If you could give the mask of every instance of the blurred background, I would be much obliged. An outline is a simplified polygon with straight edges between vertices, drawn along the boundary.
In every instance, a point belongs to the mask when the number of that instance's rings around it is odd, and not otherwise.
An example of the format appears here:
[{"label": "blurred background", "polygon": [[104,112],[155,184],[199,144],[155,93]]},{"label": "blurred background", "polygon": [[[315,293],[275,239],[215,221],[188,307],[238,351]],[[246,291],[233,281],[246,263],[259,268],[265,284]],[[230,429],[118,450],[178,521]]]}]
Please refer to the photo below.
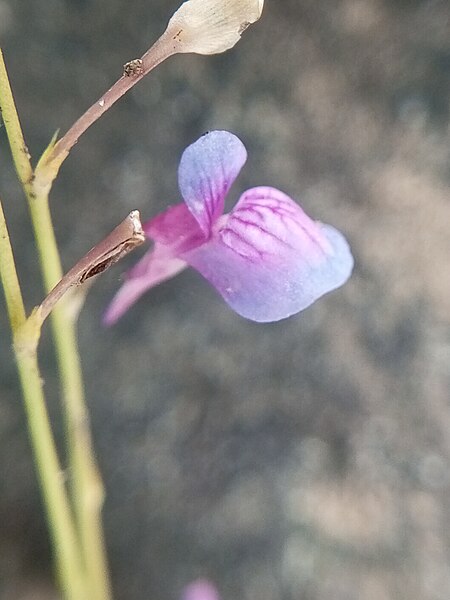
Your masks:
[{"label": "blurred background", "polygon": [[[100,326],[102,312],[119,285],[126,262],[96,280],[80,318],[80,342],[95,443],[107,491],[104,520],[115,594],[118,600],[175,600],[184,584],[200,575],[216,581],[224,600],[445,600],[450,599],[450,153],[450,4],[445,0],[266,0],[263,17],[230,52],[213,57],[175,56],[147,77],[81,139],[62,169],[52,194],[52,207],[66,270],[135,207],[146,219],[179,200],[176,171],[182,150],[208,129],[229,129],[245,141],[250,157],[228,198],[231,205],[248,186],[271,184],[296,198],[313,218],[335,225],[348,236],[357,263],[352,281],[296,317],[274,324],[259,325],[240,319],[192,269],[147,294],[112,330]],[[0,0],[0,37],[30,151],[35,161],[57,128],[63,131],[120,76],[123,63],[142,54],[164,29],[179,0]],[[32,462],[2,296],[0,306],[0,600],[49,600],[57,597],[53,588],[49,542]],[[0,130],[0,185],[29,309],[43,296],[25,201],[14,176],[3,126]],[[41,349],[41,361],[56,434],[62,442],[56,371],[47,326]]]}]

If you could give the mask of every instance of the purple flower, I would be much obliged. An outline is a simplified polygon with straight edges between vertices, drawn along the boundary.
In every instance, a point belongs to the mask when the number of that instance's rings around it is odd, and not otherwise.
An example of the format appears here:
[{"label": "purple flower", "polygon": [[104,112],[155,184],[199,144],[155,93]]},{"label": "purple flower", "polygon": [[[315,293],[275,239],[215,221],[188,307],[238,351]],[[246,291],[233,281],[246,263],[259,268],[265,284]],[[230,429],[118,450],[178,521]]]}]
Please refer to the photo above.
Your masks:
[{"label": "purple flower", "polygon": [[344,284],[352,272],[353,260],[348,245],[342,234],[332,227],[310,219],[294,201],[282,192],[270,187],[257,187],[244,192],[231,213],[223,214],[225,197],[245,162],[247,155],[245,147],[237,137],[225,131],[214,131],[204,135],[183,152],[178,171],[179,186],[184,202],[170,207],[164,212],[144,224],[144,232],[155,244],[128,273],[126,280],[106,312],[105,323],[112,324],[147,290],[177,274],[189,265],[196,269],[214,286],[231,308],[244,317],[259,322],[277,321],[303,310],[324,294]]},{"label": "purple flower", "polygon": [[220,600],[219,595],[214,585],[205,579],[199,579],[192,582],[184,588],[181,598],[181,600]]}]

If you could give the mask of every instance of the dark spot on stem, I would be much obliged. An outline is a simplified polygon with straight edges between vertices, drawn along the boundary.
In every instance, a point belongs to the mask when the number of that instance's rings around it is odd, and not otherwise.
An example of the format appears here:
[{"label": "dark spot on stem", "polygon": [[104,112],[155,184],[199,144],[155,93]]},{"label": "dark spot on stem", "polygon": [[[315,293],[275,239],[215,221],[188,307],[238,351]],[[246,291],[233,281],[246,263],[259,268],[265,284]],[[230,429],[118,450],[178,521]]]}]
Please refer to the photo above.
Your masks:
[{"label": "dark spot on stem", "polygon": [[143,63],[142,59],[135,59],[126,63],[123,67],[123,76],[128,77],[134,76],[138,76],[142,74],[144,70],[143,67]]},{"label": "dark spot on stem", "polygon": [[30,155],[28,147],[25,144],[22,149],[22,152],[26,155],[28,159],[31,159],[31,155]]},{"label": "dark spot on stem", "polygon": [[181,35],[183,32],[183,30],[181,29],[173,36],[173,40],[180,42],[181,42]]},{"label": "dark spot on stem", "polygon": [[106,270],[113,264],[116,262],[115,257],[109,257],[109,258],[97,264],[85,272],[80,279],[80,283],[84,282],[88,279],[102,273]]}]

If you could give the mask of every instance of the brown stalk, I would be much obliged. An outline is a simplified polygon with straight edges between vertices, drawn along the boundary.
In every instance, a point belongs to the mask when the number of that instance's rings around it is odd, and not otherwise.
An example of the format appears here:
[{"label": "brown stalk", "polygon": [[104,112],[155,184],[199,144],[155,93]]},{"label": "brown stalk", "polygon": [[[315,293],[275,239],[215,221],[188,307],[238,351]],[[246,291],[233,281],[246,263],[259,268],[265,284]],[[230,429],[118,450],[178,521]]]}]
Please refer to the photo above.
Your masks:
[{"label": "brown stalk", "polygon": [[49,165],[53,163],[59,167],[82,134],[128,91],[157,66],[166,59],[179,51],[177,44],[173,37],[173,32],[166,30],[162,36],[143,55],[140,59],[135,59],[125,64],[123,68],[123,73],[119,80],[79,118],[56,144],[51,152],[46,158],[45,163]]},{"label": "brown stalk", "polygon": [[81,285],[91,278],[102,273],[145,241],[145,235],[142,229],[139,212],[135,210],[130,213],[108,236],[95,246],[70,269],[50,292],[37,309],[41,322],[45,320],[61,297],[72,287]]}]

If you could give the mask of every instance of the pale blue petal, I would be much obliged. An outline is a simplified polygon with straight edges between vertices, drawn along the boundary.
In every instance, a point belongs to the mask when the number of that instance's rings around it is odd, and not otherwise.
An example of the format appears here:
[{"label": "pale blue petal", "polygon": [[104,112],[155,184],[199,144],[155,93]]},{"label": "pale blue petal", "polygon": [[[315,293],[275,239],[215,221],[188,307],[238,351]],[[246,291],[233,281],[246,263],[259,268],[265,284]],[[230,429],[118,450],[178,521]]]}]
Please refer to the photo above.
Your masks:
[{"label": "pale blue petal", "polygon": [[186,149],[182,156],[178,170],[179,186],[182,196],[192,214],[195,218],[206,237],[209,237],[213,225],[223,212],[225,196],[239,173],[247,158],[247,152],[242,142],[234,135],[225,131],[214,131],[204,135]]}]

